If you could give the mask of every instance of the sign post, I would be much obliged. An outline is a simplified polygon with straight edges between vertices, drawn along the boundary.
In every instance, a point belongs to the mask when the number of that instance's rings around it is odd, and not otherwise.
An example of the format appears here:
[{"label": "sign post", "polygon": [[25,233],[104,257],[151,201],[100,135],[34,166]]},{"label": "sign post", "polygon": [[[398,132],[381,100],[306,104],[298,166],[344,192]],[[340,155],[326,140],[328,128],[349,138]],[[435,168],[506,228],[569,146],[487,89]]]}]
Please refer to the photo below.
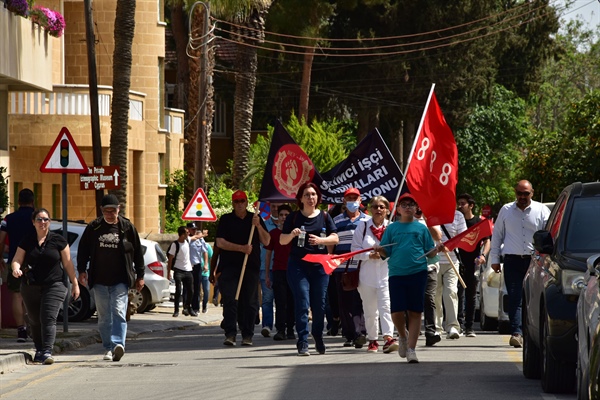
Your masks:
[{"label": "sign post", "polygon": [[[86,173],[88,169],[68,129],[63,127],[46,157],[40,167],[40,172],[45,173],[62,173],[62,222],[63,236],[68,240],[67,219],[67,173]],[[63,331],[68,333],[68,309],[70,298],[70,282],[68,282],[68,292],[63,305]]]}]

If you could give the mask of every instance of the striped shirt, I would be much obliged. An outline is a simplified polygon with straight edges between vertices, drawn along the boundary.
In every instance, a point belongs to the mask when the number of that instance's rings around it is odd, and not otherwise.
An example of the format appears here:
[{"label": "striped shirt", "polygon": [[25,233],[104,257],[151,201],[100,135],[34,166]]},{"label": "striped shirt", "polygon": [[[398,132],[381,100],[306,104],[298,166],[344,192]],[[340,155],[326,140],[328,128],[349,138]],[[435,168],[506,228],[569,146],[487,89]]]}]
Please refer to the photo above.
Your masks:
[{"label": "striped shirt", "polygon": [[[336,216],[333,221],[337,228],[337,233],[339,241],[334,250],[334,254],[342,254],[351,252],[351,247],[353,239],[354,233],[360,221],[366,221],[372,218],[361,211],[357,217],[352,220],[345,212]],[[352,259],[349,266],[349,269],[355,269],[358,264],[357,260]],[[345,268],[345,263],[335,270],[335,272],[344,272]]]}]

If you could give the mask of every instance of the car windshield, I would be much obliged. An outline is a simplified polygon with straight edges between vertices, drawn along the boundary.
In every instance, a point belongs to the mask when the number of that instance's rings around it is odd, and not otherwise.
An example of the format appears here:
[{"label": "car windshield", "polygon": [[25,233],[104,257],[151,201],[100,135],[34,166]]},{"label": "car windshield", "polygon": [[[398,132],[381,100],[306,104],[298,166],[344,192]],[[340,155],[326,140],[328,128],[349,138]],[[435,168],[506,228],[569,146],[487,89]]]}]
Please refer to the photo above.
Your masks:
[{"label": "car windshield", "polygon": [[600,197],[583,197],[574,199],[572,213],[566,233],[566,237],[565,250],[572,253],[596,253],[600,252],[600,214]]}]

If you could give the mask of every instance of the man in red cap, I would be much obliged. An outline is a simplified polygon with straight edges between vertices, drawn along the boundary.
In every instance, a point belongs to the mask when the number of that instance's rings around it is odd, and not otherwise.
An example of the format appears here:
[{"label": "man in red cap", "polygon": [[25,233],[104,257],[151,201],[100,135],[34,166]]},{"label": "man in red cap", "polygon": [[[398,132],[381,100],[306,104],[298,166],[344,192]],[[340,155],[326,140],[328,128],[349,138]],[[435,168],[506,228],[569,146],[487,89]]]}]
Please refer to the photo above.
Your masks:
[{"label": "man in red cap", "polygon": [[[362,302],[357,289],[347,291],[342,288],[342,275],[346,269],[346,263],[335,270],[329,284],[328,295],[333,321],[331,321],[331,335],[336,336],[338,325],[341,321],[342,330],[346,340],[343,346],[348,347],[362,348],[366,341],[366,330]],[[344,193],[343,203],[345,207],[345,211],[335,217],[333,221],[338,230],[339,243],[335,247],[333,254],[342,254],[350,252],[354,233],[359,222],[371,218],[360,210],[361,198],[358,188],[350,187]],[[356,270],[358,262],[352,259],[348,261],[348,271]]]},{"label": "man in red cap", "polygon": [[[263,221],[258,214],[253,215],[247,211],[248,201],[245,191],[237,190],[232,194],[233,212],[223,215],[219,222],[216,235],[216,244],[220,249],[219,270],[221,274],[218,280],[223,306],[223,321],[221,325],[225,332],[225,338],[224,345],[233,347],[236,343],[236,335],[238,331],[238,324],[242,334],[242,345],[251,346],[254,333],[255,318],[258,312],[258,293],[261,243],[266,246],[270,241],[270,236]],[[245,263],[245,270],[238,302],[235,297],[244,261]],[[251,242],[249,240],[253,225],[255,227]]]}]

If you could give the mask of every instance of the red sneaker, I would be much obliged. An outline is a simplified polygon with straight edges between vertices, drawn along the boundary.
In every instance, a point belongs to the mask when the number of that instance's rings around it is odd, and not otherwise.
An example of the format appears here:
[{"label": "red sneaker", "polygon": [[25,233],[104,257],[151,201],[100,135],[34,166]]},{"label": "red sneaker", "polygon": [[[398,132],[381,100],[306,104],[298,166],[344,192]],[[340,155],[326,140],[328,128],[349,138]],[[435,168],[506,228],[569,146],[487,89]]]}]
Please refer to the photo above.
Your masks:
[{"label": "red sneaker", "polygon": [[377,341],[376,340],[374,341],[370,341],[368,347],[367,351],[370,352],[374,353],[378,351],[379,345]]},{"label": "red sneaker", "polygon": [[385,343],[383,347],[383,352],[385,353],[389,353],[394,352],[398,350],[399,346],[396,339],[390,338]]}]

